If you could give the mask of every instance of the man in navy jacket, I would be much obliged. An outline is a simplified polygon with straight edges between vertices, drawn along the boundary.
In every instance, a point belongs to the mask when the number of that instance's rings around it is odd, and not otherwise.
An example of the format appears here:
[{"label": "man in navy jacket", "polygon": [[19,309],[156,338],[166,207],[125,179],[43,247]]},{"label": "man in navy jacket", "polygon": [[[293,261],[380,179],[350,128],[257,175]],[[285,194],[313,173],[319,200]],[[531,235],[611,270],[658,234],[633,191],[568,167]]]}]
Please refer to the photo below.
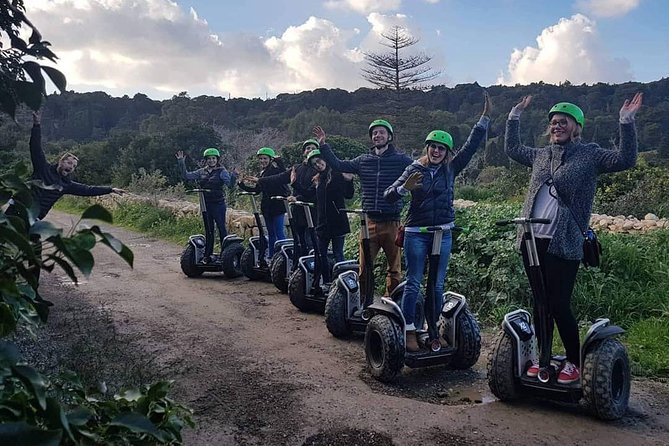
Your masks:
[{"label": "man in navy jacket", "polygon": [[[380,249],[384,251],[388,262],[385,294],[389,295],[401,282],[401,256],[400,249],[394,242],[400,223],[400,215],[403,204],[402,200],[392,203],[387,202],[384,198],[385,189],[401,176],[407,166],[412,163],[412,159],[405,154],[399,152],[391,142],[393,138],[393,129],[389,122],[379,119],[371,122],[368,131],[373,145],[367,153],[350,160],[339,160],[325,141],[325,132],[320,126],[314,127],[314,134],[319,141],[321,154],[327,163],[336,171],[359,174],[362,193],[362,208],[367,211],[377,211],[370,215],[369,225],[371,257],[374,263]],[[373,265],[366,265],[361,254],[360,265],[360,283],[365,283],[366,274],[373,270]],[[362,252],[362,243],[359,250]]]}]

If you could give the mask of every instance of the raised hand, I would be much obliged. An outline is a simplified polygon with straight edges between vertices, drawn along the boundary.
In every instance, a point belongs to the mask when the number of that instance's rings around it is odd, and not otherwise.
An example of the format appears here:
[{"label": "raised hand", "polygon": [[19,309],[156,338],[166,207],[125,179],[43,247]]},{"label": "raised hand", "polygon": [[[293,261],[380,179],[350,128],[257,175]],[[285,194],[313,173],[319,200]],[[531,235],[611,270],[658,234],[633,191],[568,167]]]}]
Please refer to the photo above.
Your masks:
[{"label": "raised hand", "polygon": [[181,159],[185,159],[185,155],[183,151],[179,150],[181,151],[177,151],[175,155],[176,159],[181,160]]},{"label": "raised hand", "polygon": [[290,178],[290,184],[294,184],[296,182],[297,178],[296,168],[294,165],[291,169]]},{"label": "raised hand", "polygon": [[326,138],[326,134],[324,130],[319,126],[315,126],[313,129],[313,133],[316,138],[319,142],[319,144],[323,144],[324,143]]},{"label": "raised hand", "polygon": [[482,115],[485,116],[489,116],[492,109],[492,105],[489,94],[486,89],[485,91],[484,89],[484,107]]},{"label": "raised hand", "polygon": [[636,114],[642,105],[643,93],[637,92],[631,101],[628,99],[626,99],[620,110],[620,118],[621,122],[628,123],[634,120]]},{"label": "raised hand", "polygon": [[40,125],[41,121],[41,111],[37,110],[39,111],[33,111],[32,115],[33,119],[33,125]]},{"label": "raised hand", "polygon": [[403,186],[406,190],[412,191],[420,187],[422,187],[422,182],[423,176],[421,173],[417,172],[413,172],[413,173],[409,175]]},{"label": "raised hand", "polygon": [[532,99],[532,95],[528,95],[523,97],[521,101],[512,108],[511,113],[512,114],[519,116],[529,105]]}]

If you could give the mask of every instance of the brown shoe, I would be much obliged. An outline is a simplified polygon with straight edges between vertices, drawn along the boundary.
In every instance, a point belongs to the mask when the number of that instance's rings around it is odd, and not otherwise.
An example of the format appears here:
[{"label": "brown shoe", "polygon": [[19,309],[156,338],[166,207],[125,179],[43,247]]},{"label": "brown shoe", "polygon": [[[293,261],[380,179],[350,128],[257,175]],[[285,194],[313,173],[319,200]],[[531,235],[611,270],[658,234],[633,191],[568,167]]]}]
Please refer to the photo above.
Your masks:
[{"label": "brown shoe", "polygon": [[410,330],[406,331],[406,350],[409,352],[416,352],[420,351],[420,349],[417,340],[416,331],[414,330]]}]

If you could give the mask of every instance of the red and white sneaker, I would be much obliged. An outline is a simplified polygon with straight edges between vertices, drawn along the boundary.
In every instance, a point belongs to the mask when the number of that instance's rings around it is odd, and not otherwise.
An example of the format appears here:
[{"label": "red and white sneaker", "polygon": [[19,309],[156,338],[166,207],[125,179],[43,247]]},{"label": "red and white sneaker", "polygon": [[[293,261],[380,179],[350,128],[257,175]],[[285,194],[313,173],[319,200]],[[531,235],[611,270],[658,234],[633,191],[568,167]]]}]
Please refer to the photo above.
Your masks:
[{"label": "red and white sneaker", "polygon": [[536,377],[538,376],[539,368],[539,364],[538,360],[535,360],[529,368],[525,374],[529,377]]},{"label": "red and white sneaker", "polygon": [[576,382],[580,380],[580,373],[579,369],[575,365],[568,361],[566,361],[563,368],[560,372],[558,377],[557,382],[561,384],[570,384]]}]

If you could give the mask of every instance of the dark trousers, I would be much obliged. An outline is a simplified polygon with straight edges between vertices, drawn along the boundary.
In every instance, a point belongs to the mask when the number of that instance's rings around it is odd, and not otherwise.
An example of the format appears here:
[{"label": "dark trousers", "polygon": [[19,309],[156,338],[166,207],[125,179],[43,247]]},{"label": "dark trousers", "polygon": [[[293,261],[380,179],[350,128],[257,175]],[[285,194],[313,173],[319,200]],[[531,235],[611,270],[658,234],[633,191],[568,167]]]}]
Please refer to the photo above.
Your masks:
[{"label": "dark trousers", "polygon": [[344,255],[343,253],[345,236],[344,235],[329,237],[319,235],[318,238],[319,251],[320,255],[316,259],[315,268],[319,271],[324,283],[331,283],[331,275],[328,254],[328,248],[331,241],[332,245],[332,250],[335,258],[335,262],[339,262],[344,260]]},{"label": "dark trousers", "polygon": [[[575,365],[580,367],[580,346],[578,326],[571,309],[571,299],[580,261],[562,259],[547,252],[550,239],[536,238],[538,256],[546,293],[546,299],[550,315],[548,333],[553,333],[554,323],[556,324],[566,352],[567,359]],[[523,262],[526,272],[529,276],[529,265],[527,251],[524,240],[521,247]],[[535,326],[539,319],[535,302],[533,315]]]},{"label": "dark trousers", "polygon": [[224,201],[219,203],[207,203],[207,221],[205,225],[206,237],[205,253],[203,254],[207,257],[212,255],[215,242],[215,231],[214,224],[218,229],[222,248],[223,239],[227,236],[226,222],[226,213],[227,209]]}]

